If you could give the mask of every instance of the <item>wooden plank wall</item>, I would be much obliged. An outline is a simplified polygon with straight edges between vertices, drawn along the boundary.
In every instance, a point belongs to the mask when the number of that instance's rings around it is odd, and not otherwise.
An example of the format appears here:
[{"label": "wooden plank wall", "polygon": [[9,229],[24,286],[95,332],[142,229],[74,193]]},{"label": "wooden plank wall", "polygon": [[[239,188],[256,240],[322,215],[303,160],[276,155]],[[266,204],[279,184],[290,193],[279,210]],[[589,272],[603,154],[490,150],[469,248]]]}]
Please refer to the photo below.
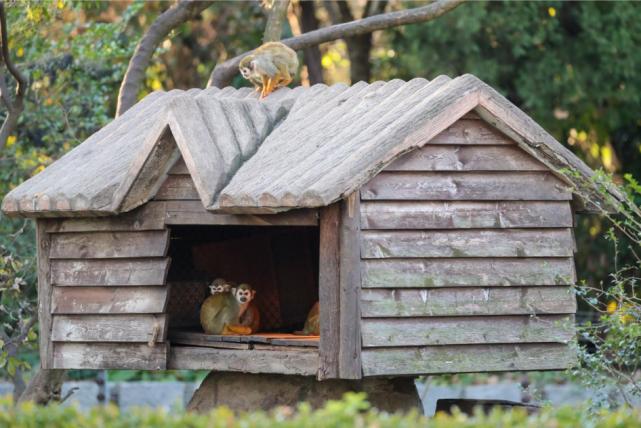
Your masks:
[{"label": "wooden plank wall", "polygon": [[[47,347],[43,348],[43,366],[70,369],[166,369],[168,355],[166,306],[169,292],[165,284],[170,260],[166,257],[169,243],[169,232],[164,223],[164,206],[149,204],[125,215],[109,218],[48,220],[39,224],[39,241],[47,243],[46,262],[50,268],[48,275],[49,294],[40,292],[41,302],[48,306],[46,311],[50,318],[49,326],[43,324],[47,332]],[[48,302],[41,296],[49,296]]]},{"label": "wooden plank wall", "polygon": [[573,223],[570,191],[540,163],[518,148],[515,143],[475,116],[469,114],[420,149],[405,155],[382,171],[361,189],[360,223],[362,231],[360,240],[362,288],[360,298],[363,375],[367,376],[404,375],[462,372],[552,369],[567,368],[575,360],[567,344],[574,336],[575,299],[570,286],[575,282]]}]

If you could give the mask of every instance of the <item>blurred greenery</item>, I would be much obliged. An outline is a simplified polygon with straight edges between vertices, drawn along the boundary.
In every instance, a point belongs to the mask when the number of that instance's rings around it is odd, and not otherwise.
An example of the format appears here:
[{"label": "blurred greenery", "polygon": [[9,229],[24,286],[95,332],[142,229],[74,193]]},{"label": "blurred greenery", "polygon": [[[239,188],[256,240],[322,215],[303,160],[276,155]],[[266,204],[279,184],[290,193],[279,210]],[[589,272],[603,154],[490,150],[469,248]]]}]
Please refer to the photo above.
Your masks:
[{"label": "blurred greenery", "polygon": [[259,428],[267,427],[282,428],[349,428],[354,427],[399,428],[464,428],[468,427],[485,428],[501,427],[506,428],[582,428],[586,427],[601,428],[632,428],[641,427],[641,414],[638,409],[622,408],[615,411],[604,411],[594,414],[583,409],[566,407],[558,409],[545,408],[530,416],[523,408],[507,411],[496,408],[486,415],[478,410],[472,417],[456,411],[451,415],[440,412],[433,418],[429,419],[414,412],[403,414],[391,414],[377,411],[370,406],[363,394],[348,393],[339,401],[329,401],[320,409],[314,410],[306,403],[299,404],[296,408],[286,407],[277,408],[270,412],[255,412],[237,415],[223,406],[205,414],[187,413],[179,411],[166,411],[155,409],[136,409],[122,413],[114,406],[97,407],[88,412],[81,411],[74,407],[63,407],[58,405],[38,406],[28,403],[14,407],[8,399],[0,400],[0,426],[10,428],[36,427],[45,426],[49,428],[68,428],[80,426],[86,428],[146,427]]},{"label": "blurred greenery", "polygon": [[[373,79],[428,77],[473,73],[501,92],[594,168],[602,168],[620,182],[625,173],[641,180],[641,37],[640,4],[631,2],[547,2],[470,2],[432,22],[389,30],[375,34],[371,63]],[[166,2],[121,1],[117,2],[55,0],[8,2],[7,7],[11,56],[30,82],[25,107],[16,132],[0,155],[0,198],[25,179],[37,173],[112,119],[119,86],[131,55],[144,30],[167,6]],[[200,17],[175,29],[156,51],[139,97],[153,90],[204,86],[214,64],[259,45],[265,21],[260,2],[215,2]],[[0,328],[10,336],[35,314],[34,232],[31,222],[0,216]],[[578,216],[576,269],[587,284],[606,288],[615,283],[611,276],[614,245],[605,239],[609,224],[600,216]],[[343,81],[349,77],[346,45],[339,41],[321,45],[324,78],[327,83]],[[115,372],[108,375],[114,380],[151,378],[194,379],[201,375],[188,373],[148,374],[141,372]],[[35,331],[25,339],[20,361],[35,365]],[[315,2],[321,26],[331,24],[325,2]],[[635,264],[632,253],[622,244],[618,257],[626,264]],[[425,2],[392,2],[388,9],[414,7]],[[8,376],[9,361],[0,354],[0,376]],[[246,85],[239,76],[233,82],[234,86]],[[78,372],[71,377],[86,377],[90,373]],[[584,303],[585,318],[593,314]]]}]

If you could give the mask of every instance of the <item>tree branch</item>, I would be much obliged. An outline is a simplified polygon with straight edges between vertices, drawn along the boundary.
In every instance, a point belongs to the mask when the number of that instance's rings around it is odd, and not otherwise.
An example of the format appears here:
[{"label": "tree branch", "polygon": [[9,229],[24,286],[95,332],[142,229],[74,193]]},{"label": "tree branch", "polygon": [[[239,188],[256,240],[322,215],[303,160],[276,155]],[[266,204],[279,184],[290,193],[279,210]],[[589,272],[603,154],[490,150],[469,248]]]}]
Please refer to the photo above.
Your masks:
[{"label": "tree branch", "polygon": [[212,3],[205,1],[180,0],[175,4],[165,11],[156,19],[143,36],[137,46],[134,53],[129,62],[128,67],[122,82],[119,93],[116,113],[116,117],[121,115],[136,103],[138,93],[145,75],[146,70],[157,47],[174,28],[198,15]]},{"label": "tree branch", "polygon": [[0,90],[2,93],[1,98],[7,109],[7,116],[0,130],[0,151],[5,147],[8,137],[13,134],[17,125],[18,119],[24,108],[24,97],[26,92],[27,80],[15,66],[11,60],[8,47],[8,35],[6,17],[4,6],[4,2],[0,2],[0,42],[2,46],[2,60],[10,73],[17,82],[15,96],[13,101],[11,101],[8,92],[8,88],[4,75],[0,73]]},{"label": "tree branch", "polygon": [[287,11],[289,4],[289,0],[272,0],[265,31],[263,38],[263,43],[274,41],[279,41],[281,38],[282,30],[286,17]]},{"label": "tree branch", "polygon": [[[363,34],[398,26],[429,21],[447,13],[466,0],[438,0],[428,5],[422,7],[377,15],[366,18],[328,27],[283,40],[281,41],[291,48],[297,50],[342,38]],[[237,72],[239,61],[250,52],[246,52],[216,66],[212,72],[207,86],[226,87]]]}]

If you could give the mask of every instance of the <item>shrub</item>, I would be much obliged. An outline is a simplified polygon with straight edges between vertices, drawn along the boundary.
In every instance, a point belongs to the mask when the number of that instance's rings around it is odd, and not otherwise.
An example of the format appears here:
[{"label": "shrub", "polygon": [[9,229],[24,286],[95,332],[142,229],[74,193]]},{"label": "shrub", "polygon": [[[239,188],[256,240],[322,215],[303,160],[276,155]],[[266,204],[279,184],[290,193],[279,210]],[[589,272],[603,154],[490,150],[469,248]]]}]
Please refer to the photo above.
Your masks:
[{"label": "shrub", "polygon": [[39,427],[56,428],[146,428],[150,427],[193,428],[340,428],[344,427],[409,428],[419,427],[432,428],[464,428],[468,427],[489,428],[499,427],[504,428],[522,427],[535,428],[581,428],[585,427],[604,428],[624,428],[641,427],[641,413],[639,409],[621,408],[615,411],[607,411],[591,414],[580,408],[543,409],[539,414],[529,416],[520,409],[509,411],[496,410],[487,415],[479,413],[472,417],[461,414],[450,415],[440,414],[430,420],[416,413],[400,414],[386,414],[370,407],[364,395],[351,393],[345,395],[342,401],[330,401],[322,408],[314,411],[306,404],[300,404],[295,410],[287,407],[278,408],[269,413],[259,412],[237,415],[223,407],[212,410],[209,414],[200,415],[181,412],[169,412],[151,409],[139,409],[123,413],[113,406],[97,407],[87,412],[83,412],[74,407],[62,407],[58,405],[43,407],[28,403],[13,407],[10,399],[0,400],[0,427],[31,428]]}]

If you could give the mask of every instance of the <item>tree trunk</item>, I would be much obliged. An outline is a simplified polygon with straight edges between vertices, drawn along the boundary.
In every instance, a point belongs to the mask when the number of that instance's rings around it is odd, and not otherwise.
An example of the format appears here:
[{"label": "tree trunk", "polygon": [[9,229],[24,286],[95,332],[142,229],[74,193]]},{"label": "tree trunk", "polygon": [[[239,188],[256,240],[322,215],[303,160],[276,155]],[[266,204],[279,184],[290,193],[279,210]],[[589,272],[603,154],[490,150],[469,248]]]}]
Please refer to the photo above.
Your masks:
[{"label": "tree trunk", "polygon": [[369,82],[371,77],[370,53],[372,45],[372,34],[370,33],[344,39],[347,45],[350,64],[350,75],[351,83],[353,84],[360,81]]},{"label": "tree trunk", "polygon": [[51,401],[59,401],[60,399],[62,385],[66,372],[65,370],[55,369],[40,369],[31,380],[23,393],[18,400],[18,404],[29,401],[39,405],[45,405]]},{"label": "tree trunk", "polygon": [[[323,75],[320,50],[318,46],[315,45],[304,48],[304,60],[307,67],[309,79],[311,85],[324,82]],[[319,29],[319,23],[315,14],[316,10],[314,1],[303,1],[299,3],[301,7],[301,22],[302,32],[305,33]]]},{"label": "tree trunk", "polygon": [[287,15],[287,11],[289,4],[289,0],[272,0],[271,8],[269,12],[267,23],[263,38],[263,43],[280,40],[282,35],[282,29]]},{"label": "tree trunk", "polygon": [[257,374],[218,372],[210,372],[207,377],[195,393],[187,407],[189,411],[204,413],[223,404],[236,412],[241,412],[261,410],[267,411],[277,406],[293,406],[302,401],[308,402],[313,408],[321,407],[329,400],[340,399],[344,393],[351,391],[360,391],[368,393],[368,401],[377,409],[390,412],[407,411],[414,409],[422,410],[421,404],[413,378],[369,378],[358,381],[342,380],[332,380],[318,381],[315,377],[273,374]]},{"label": "tree trunk", "polygon": [[[372,44],[372,32],[351,37],[346,37],[345,41],[347,45],[350,62],[350,78],[352,84],[360,81],[369,82],[371,77],[371,68],[370,59]],[[374,1],[368,3],[363,13],[363,18],[380,14],[384,11],[386,5],[386,1]],[[347,2],[339,1],[337,4],[337,8],[340,13],[342,23],[353,21],[354,17]]]}]

